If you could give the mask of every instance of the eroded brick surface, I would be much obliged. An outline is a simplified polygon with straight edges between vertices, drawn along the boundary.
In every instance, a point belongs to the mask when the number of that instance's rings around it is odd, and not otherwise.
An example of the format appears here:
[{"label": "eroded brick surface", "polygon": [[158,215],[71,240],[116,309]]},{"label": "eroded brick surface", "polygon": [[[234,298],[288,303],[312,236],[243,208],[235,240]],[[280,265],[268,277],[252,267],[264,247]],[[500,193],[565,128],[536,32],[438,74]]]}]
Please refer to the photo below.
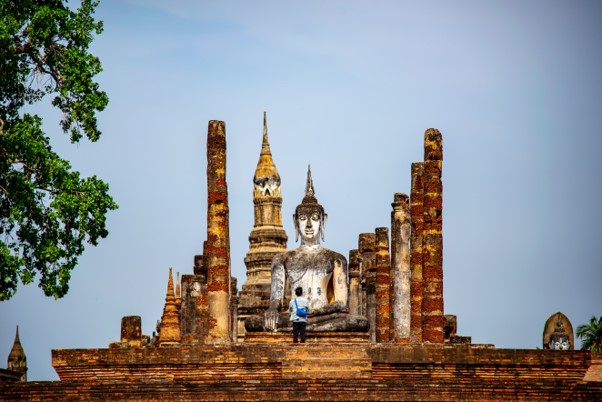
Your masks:
[{"label": "eroded brick surface", "polygon": [[62,381],[0,384],[0,400],[63,400],[84,401],[107,400],[266,400],[272,401],[325,400],[478,400],[593,401],[602,399],[602,381],[582,381],[591,365],[591,353],[583,351],[511,350],[472,345],[445,346],[440,345],[359,344],[332,343],[328,344],[281,344],[212,346],[114,349],[53,350],[53,363]]},{"label": "eroded brick surface", "polygon": [[208,313],[209,317],[207,321],[209,330],[206,342],[213,343],[219,343],[228,342],[230,338],[230,283],[229,226],[228,193],[226,179],[226,130],[224,121],[211,120],[208,124],[207,145],[207,192],[208,196],[207,227],[207,239],[204,249],[204,256],[207,269],[207,293]]}]

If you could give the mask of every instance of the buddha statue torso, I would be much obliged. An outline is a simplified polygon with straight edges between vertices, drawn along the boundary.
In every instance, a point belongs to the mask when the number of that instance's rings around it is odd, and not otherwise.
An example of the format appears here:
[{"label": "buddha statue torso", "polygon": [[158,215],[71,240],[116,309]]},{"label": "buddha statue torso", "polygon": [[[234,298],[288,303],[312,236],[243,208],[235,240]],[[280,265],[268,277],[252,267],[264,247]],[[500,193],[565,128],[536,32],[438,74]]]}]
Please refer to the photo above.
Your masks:
[{"label": "buddha statue torso", "polygon": [[347,266],[345,258],[340,254],[319,245],[308,246],[303,245],[295,250],[275,256],[272,269],[272,300],[280,300],[283,295],[280,289],[284,290],[284,276],[288,279],[291,289],[302,287],[306,298],[308,299],[311,310],[319,310],[336,301],[340,302],[343,306],[347,304]]}]

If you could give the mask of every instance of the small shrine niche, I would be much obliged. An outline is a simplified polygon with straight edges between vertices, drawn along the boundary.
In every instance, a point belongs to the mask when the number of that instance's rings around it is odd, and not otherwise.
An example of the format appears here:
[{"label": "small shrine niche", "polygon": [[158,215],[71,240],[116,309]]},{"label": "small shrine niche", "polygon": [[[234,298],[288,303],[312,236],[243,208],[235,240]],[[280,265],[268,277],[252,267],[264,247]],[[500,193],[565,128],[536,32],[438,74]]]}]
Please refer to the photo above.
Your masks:
[{"label": "small shrine niche", "polygon": [[551,350],[574,350],[574,338],[572,325],[566,316],[562,312],[557,312],[550,317],[546,322],[543,335],[543,348]]}]

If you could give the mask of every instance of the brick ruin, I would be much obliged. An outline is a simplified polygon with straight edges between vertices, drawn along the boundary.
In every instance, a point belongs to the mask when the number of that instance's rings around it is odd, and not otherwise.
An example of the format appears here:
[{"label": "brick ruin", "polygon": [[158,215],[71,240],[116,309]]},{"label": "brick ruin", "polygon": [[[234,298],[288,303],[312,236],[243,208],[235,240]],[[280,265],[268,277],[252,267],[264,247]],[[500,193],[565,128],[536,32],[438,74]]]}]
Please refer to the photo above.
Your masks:
[{"label": "brick ruin", "polygon": [[[249,237],[250,245],[245,261],[247,268],[247,279],[238,296],[234,278],[230,276],[225,122],[210,120],[207,137],[207,178],[208,194],[207,239],[204,243],[202,255],[195,256],[193,274],[176,281],[176,293],[170,268],[164,313],[150,342],[126,337],[110,346],[114,347],[179,345],[183,344],[213,344],[244,340],[244,319],[251,315],[262,314],[269,304],[270,292],[271,262],[273,256],[286,250],[287,236],[282,225],[280,178],[269,147],[266,118],[264,113],[263,142],[257,167],[253,178],[254,226]],[[420,343],[470,343],[470,337],[455,336],[456,316],[443,316],[442,223],[442,139],[438,130],[430,129],[425,132],[425,161],[412,164],[412,194],[395,193],[391,216],[391,245],[389,239],[389,228],[377,227],[374,233],[361,233],[358,238],[358,249],[350,250],[349,267],[350,286],[349,309],[354,314],[367,316],[371,326],[369,340],[373,342]],[[445,326],[451,326],[445,337]]]},{"label": "brick ruin", "polygon": [[0,369],[0,384],[3,382],[27,382],[27,371],[28,371],[26,355],[20,341],[18,325],[16,329],[15,339],[12,347],[7,359],[7,369]]},{"label": "brick ruin", "polygon": [[[360,312],[368,317],[371,325],[371,341],[376,342],[390,342],[419,344],[423,343],[442,344],[447,342],[458,343],[470,343],[470,337],[460,337],[455,335],[455,320],[454,316],[445,317],[443,302],[443,273],[442,196],[443,188],[441,176],[443,157],[442,135],[437,129],[427,129],[424,139],[424,162],[411,163],[412,182],[410,196],[404,193],[395,193],[391,218],[391,244],[389,245],[388,228],[376,228],[374,233],[359,234],[358,248],[350,251],[350,275],[362,286],[352,287],[350,298],[351,305],[362,305]],[[454,326],[445,337],[444,328],[447,324]]]},{"label": "brick ruin", "polygon": [[272,259],[277,253],[285,252],[288,238],[282,223],[282,214],[281,179],[274,163],[269,145],[266,115],[264,111],[263,130],[263,140],[259,159],[253,180],[254,225],[249,237],[249,250],[244,260],[247,271],[247,278],[241,289],[238,307],[238,321],[237,326],[238,340],[243,341],[245,333],[244,321],[247,317],[255,315],[262,315],[269,306],[270,296]]},{"label": "brick ruin", "polygon": [[443,152],[441,132],[429,128],[424,135],[424,161],[411,164],[411,194],[396,193],[393,198],[390,227],[377,227],[374,232],[358,234],[358,248],[349,251],[349,309],[352,314],[367,316],[371,331],[365,337],[333,332],[319,337],[308,334],[308,344],[291,346],[289,333],[244,334],[240,328],[244,318],[265,311],[269,302],[270,264],[274,255],[286,249],[287,236],[282,226],[280,179],[270,152],[265,116],[261,153],[254,177],[254,226],[249,237],[250,245],[246,258],[247,279],[238,295],[235,278],[230,275],[230,257],[228,195],[226,179],[226,129],[223,121],[209,121],[207,138],[207,180],[208,192],[207,239],[203,245],[203,254],[194,257],[193,273],[176,277],[175,285],[170,267],[163,315],[153,336],[141,335],[141,317],[130,316],[122,318],[121,339],[104,349],[52,350],[52,363],[61,380],[56,382],[0,382],[0,400],[104,400],[108,399],[163,400],[445,400],[602,400],[602,358],[585,351],[528,350],[497,349],[491,345],[473,345],[470,338],[456,335],[457,317],[444,314],[443,292],[442,171]]}]

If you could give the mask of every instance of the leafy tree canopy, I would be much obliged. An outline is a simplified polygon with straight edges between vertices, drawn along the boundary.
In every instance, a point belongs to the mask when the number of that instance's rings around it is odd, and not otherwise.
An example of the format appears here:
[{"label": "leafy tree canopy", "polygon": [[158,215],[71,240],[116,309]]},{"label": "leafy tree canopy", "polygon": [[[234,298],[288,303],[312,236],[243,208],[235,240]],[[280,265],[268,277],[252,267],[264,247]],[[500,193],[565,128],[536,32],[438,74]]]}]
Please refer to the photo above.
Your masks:
[{"label": "leafy tree canopy", "polygon": [[587,349],[594,353],[602,353],[602,316],[598,319],[593,315],[590,320],[589,324],[584,324],[579,326],[576,331],[577,335],[582,341],[582,349]]},{"label": "leafy tree canopy", "polygon": [[39,286],[47,296],[61,298],[68,292],[71,272],[84,249],[85,242],[96,246],[99,239],[107,236],[106,213],[118,208],[108,193],[108,185],[94,176],[84,178],[52,150],[49,139],[42,130],[42,118],[26,113],[24,109],[48,96],[54,106],[62,112],[61,129],[69,135],[72,143],[78,143],[84,135],[93,143],[102,135],[97,126],[96,113],[106,107],[109,99],[93,79],[102,69],[98,58],[89,53],[88,49],[94,34],[102,33],[102,22],[93,20],[93,12],[99,1],[83,0],[77,10],[70,9],[62,0],[0,0],[0,300],[10,299],[17,290],[18,283],[30,284],[39,273]]}]

